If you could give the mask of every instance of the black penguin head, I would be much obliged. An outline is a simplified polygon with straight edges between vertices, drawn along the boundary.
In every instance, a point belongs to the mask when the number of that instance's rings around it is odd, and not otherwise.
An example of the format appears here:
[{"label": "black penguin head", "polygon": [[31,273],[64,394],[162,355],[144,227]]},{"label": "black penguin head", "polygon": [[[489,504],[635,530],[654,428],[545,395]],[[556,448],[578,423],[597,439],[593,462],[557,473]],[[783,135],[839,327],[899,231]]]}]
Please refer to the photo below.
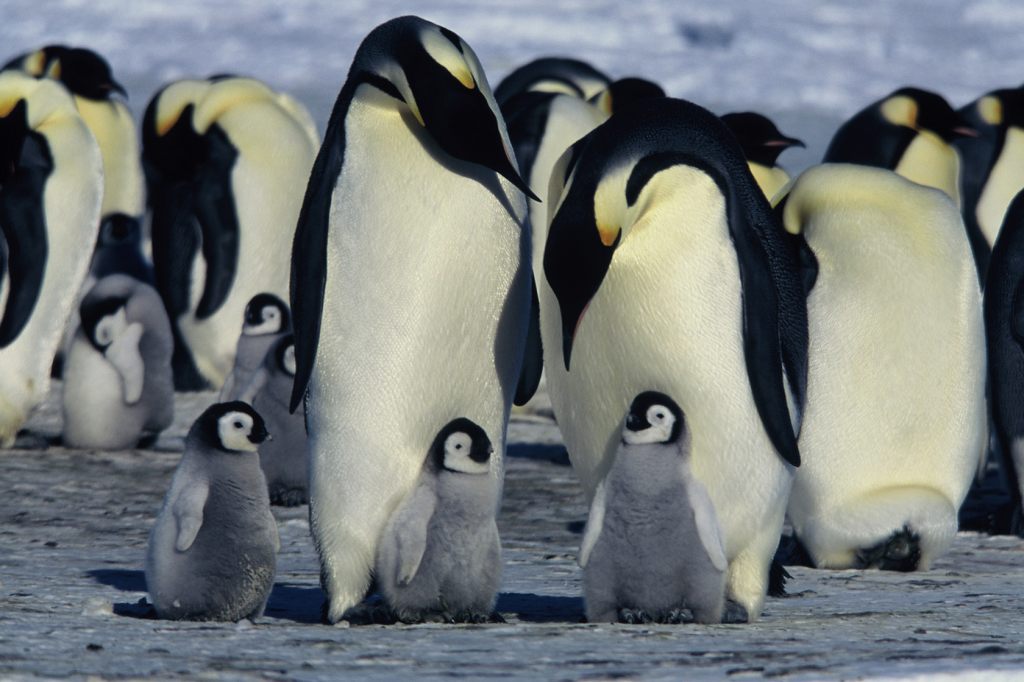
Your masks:
[{"label": "black penguin head", "polygon": [[255,452],[260,444],[269,438],[263,418],[247,403],[240,401],[213,404],[201,414],[190,431],[189,438],[197,437],[202,444],[224,452]]},{"label": "black penguin head", "polygon": [[125,89],[114,80],[109,63],[94,51],[84,48],[72,48],[62,45],[49,45],[40,50],[43,57],[43,73],[34,75],[52,78],[63,83],[72,94],[88,99],[102,101],[108,100],[115,92],[127,97]]},{"label": "black penguin head", "polygon": [[437,470],[476,475],[490,473],[490,459],[494,449],[489,438],[481,427],[467,418],[457,418],[444,426],[435,438],[430,450],[429,459]]},{"label": "black penguin head", "polygon": [[110,346],[124,331],[128,325],[126,306],[128,301],[127,296],[116,296],[96,299],[87,295],[83,300],[79,310],[83,332],[93,347],[101,353],[105,352]]},{"label": "black penguin head", "polygon": [[623,442],[629,444],[673,443],[678,441],[685,429],[685,420],[681,409],[673,399],[662,393],[648,390],[636,396],[628,411],[622,437]]},{"label": "black penguin head", "polygon": [[976,129],[1007,129],[1011,127],[1024,128],[1024,88],[996,90],[988,93],[960,110],[960,114]]},{"label": "black penguin head", "polygon": [[142,157],[148,185],[187,181],[191,181],[208,158],[209,142],[194,129],[193,120],[197,102],[206,92],[210,85],[207,81],[179,80],[160,89],[148,103],[142,122]]},{"label": "black penguin head", "polygon": [[445,152],[454,158],[488,167],[504,177],[531,198],[538,200],[519,174],[505,126],[481,66],[474,52],[459,36],[447,29],[413,16],[405,16],[388,21],[372,31],[359,48],[350,77],[370,83],[405,103],[412,114]]},{"label": "black penguin head", "polygon": [[121,213],[116,213],[104,219],[101,223],[97,241],[97,247],[109,248],[123,246],[133,246],[141,244],[142,236],[139,220]]},{"label": "black penguin head", "polygon": [[589,101],[607,114],[619,113],[638,102],[649,99],[665,97],[666,93],[659,85],[651,81],[636,77],[630,77],[617,80],[608,85],[605,89],[593,97]]},{"label": "black penguin head", "polygon": [[280,333],[290,327],[290,313],[288,305],[278,297],[271,293],[264,292],[254,296],[246,306],[242,334],[251,336]]},{"label": "black penguin head", "polygon": [[755,112],[739,112],[722,115],[721,119],[736,137],[747,159],[752,162],[772,168],[776,163],[778,156],[786,149],[794,146],[806,147],[801,140],[783,135],[770,119]]},{"label": "black penguin head", "polygon": [[296,371],[295,348],[295,341],[294,334],[288,334],[276,342],[273,353],[275,368],[280,372],[290,377],[294,378]]},{"label": "black penguin head", "polygon": [[611,78],[588,63],[574,58],[553,56],[537,58],[513,70],[494,89],[495,100],[504,108],[505,104],[517,95],[526,92],[538,92],[567,94],[583,99],[597,95],[594,89],[609,85]]},{"label": "black penguin head", "polygon": [[978,134],[963,117],[953,109],[943,97],[933,92],[911,87],[906,87],[895,91],[878,104],[882,116],[891,124],[904,126],[917,130],[927,130],[937,135],[948,143],[960,137],[974,137]]}]

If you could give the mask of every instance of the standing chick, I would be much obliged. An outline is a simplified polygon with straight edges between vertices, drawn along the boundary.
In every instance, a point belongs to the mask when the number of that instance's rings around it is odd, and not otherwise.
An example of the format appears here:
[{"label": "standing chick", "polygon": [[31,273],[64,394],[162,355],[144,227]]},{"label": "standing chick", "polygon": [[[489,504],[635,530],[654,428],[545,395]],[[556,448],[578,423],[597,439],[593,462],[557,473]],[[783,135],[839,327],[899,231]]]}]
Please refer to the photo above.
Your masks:
[{"label": "standing chick", "polygon": [[236,621],[261,616],[273,585],[279,540],[276,523],[270,511],[265,479],[259,465],[257,448],[268,436],[262,417],[247,404],[237,401],[212,405],[196,421],[186,438],[186,448],[150,536],[145,571],[149,595],[159,618],[172,619]]},{"label": "standing chick", "polygon": [[498,501],[498,479],[491,470],[493,445],[481,426],[466,418],[458,418],[448,423],[438,434],[432,444],[417,485],[396,508],[385,527],[377,553],[375,575],[382,594],[399,619],[406,622],[438,619],[448,622],[486,622],[493,610],[501,573],[501,547],[495,518]]},{"label": "standing chick", "polygon": [[724,601],[726,560],[717,517],[706,488],[693,476],[690,467],[690,439],[680,407],[667,395],[651,391],[638,394],[629,409],[621,443],[609,471],[595,492],[578,560],[584,571],[584,585],[587,619],[592,622],[682,622],[691,620],[685,609],[692,611],[692,620],[703,623],[721,623]]},{"label": "standing chick", "polygon": [[291,331],[290,311],[287,304],[274,294],[265,292],[254,296],[246,306],[241,334],[238,339],[233,367],[222,388],[219,397],[221,402],[239,399],[250,384],[253,377],[263,365],[264,359],[276,342]]}]

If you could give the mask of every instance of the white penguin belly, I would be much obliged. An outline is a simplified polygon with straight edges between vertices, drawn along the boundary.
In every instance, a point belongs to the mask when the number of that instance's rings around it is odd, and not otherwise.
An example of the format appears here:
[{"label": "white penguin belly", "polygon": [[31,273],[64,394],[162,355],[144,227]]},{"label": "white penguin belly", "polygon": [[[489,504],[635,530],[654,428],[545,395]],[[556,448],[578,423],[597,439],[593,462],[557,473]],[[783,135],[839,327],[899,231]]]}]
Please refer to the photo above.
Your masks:
[{"label": "white penguin belly", "polygon": [[903,154],[895,170],[896,173],[914,182],[943,191],[959,207],[961,202],[959,190],[959,176],[960,168],[959,157],[953,147],[934,134],[926,130],[920,130]]},{"label": "white penguin belly", "polygon": [[1012,200],[1024,185],[1024,130],[1012,126],[1007,131],[1001,152],[990,173],[976,207],[976,217],[983,233],[990,246],[994,244],[1002,225],[1005,214]]}]

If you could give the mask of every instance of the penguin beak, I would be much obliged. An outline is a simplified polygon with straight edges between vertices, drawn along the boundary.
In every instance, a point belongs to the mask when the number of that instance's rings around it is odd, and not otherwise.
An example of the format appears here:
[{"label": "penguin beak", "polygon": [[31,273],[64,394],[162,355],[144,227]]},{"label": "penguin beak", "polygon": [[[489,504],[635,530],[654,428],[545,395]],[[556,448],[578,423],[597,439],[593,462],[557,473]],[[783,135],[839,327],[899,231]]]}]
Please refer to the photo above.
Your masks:
[{"label": "penguin beak", "polygon": [[267,431],[265,426],[262,422],[258,422],[253,425],[253,427],[248,437],[249,441],[255,444],[260,444],[267,440],[270,440],[270,435]]},{"label": "penguin beak", "polygon": [[979,136],[979,132],[975,128],[966,125],[953,128],[951,132],[954,136],[961,137],[977,138]]},{"label": "penguin beak", "polygon": [[122,85],[112,79],[105,87],[110,91],[117,92],[126,99],[129,99],[128,94],[126,90]]},{"label": "penguin beak", "polygon": [[783,136],[777,137],[779,138],[769,140],[763,143],[763,146],[771,148],[779,148],[784,149],[792,147],[797,147],[806,148],[805,143],[800,139]]},{"label": "penguin beak", "polygon": [[627,415],[626,424],[626,428],[631,431],[638,432],[650,426],[650,424],[641,416],[631,413]]}]

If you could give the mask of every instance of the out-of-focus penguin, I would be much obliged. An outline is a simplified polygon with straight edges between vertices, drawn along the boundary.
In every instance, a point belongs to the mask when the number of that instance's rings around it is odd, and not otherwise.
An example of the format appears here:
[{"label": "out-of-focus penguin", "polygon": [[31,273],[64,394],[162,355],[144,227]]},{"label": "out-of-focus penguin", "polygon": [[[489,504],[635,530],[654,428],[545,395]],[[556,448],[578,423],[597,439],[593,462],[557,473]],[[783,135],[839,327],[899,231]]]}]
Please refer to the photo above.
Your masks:
[{"label": "out-of-focus penguin", "polygon": [[863,109],[840,127],[833,137],[823,159],[823,163],[853,163],[892,170],[912,181],[942,190],[960,206],[960,189],[959,184],[960,162],[952,143],[957,138],[976,134],[964,119],[939,94],[911,87],[903,87]]},{"label": "out-of-focus penguin", "polygon": [[790,183],[790,177],[784,169],[777,165],[777,159],[782,152],[791,147],[806,147],[801,140],[783,135],[772,121],[763,115],[753,112],[738,112],[723,115],[721,119],[737,138],[746,157],[752,174],[766,196],[774,205],[776,196]]},{"label": "out-of-focus penguin", "polygon": [[622,441],[609,470],[595,492],[578,560],[584,571],[584,589],[587,619],[592,622],[680,622],[691,619],[701,623],[719,623],[722,618],[727,561],[715,509],[705,488],[690,471],[690,438],[681,409],[668,395],[646,391],[636,397],[630,407],[622,434]]},{"label": "out-of-focus penguin", "polygon": [[134,447],[143,435],[155,435],[169,426],[173,420],[174,398],[171,358],[173,343],[169,323],[158,294],[150,286],[125,275],[114,274],[102,279],[86,294],[80,306],[81,324],[74,337],[65,362],[62,402],[64,419],[63,441],[69,446],[81,448],[118,449]]},{"label": "out-of-focus penguin", "polygon": [[655,390],[674,396],[686,415],[692,441],[692,473],[705,485],[719,515],[728,563],[728,597],[753,620],[759,616],[768,585],[769,569],[781,530],[794,467],[801,461],[796,439],[806,382],[806,313],[801,285],[791,249],[747,165],[738,143],[719,118],[692,103],[671,99],[653,99],[616,114],[565,153],[553,171],[549,197],[553,217],[547,238],[540,295],[545,366],[551,399],[574,467],[591,499],[611,465],[619,444],[623,414],[640,391]]},{"label": "out-of-focus penguin", "polygon": [[[457,34],[415,16],[392,19],[373,30],[361,44],[330,118],[324,144],[315,163],[298,224],[293,252],[291,299],[297,369],[292,408],[305,397],[310,446],[310,518],[328,601],[326,620],[336,622],[364,597],[369,584],[379,536],[393,509],[414,488],[437,426],[459,413],[473,420],[495,441],[490,476],[501,482],[507,421],[514,394],[523,403],[532,390],[517,390],[530,311],[530,236],[523,193],[530,191],[519,175],[503,121],[475,53]],[[520,384],[536,386],[537,373]]]},{"label": "out-of-focus penguin", "polygon": [[145,572],[147,588],[158,617],[165,619],[236,621],[261,616],[273,585],[279,541],[277,526],[270,509],[265,480],[259,465],[257,448],[268,437],[262,418],[247,403],[235,402],[214,404],[199,417],[187,435],[186,448],[149,538]]},{"label": "out-of-focus penguin", "polygon": [[103,183],[100,151],[63,85],[49,80],[38,80],[17,71],[0,72],[0,293],[2,312],[0,323],[0,397],[0,446],[9,447],[31,410],[47,393],[51,366],[89,265],[90,247],[96,240]]},{"label": "out-of-focus penguin", "polygon": [[585,100],[595,96],[611,83],[611,78],[587,63],[576,59],[561,57],[542,57],[516,68],[503,79],[494,90],[494,98],[502,108],[511,98],[520,93],[530,91],[568,94]]},{"label": "out-of-focus penguin", "polygon": [[379,590],[400,621],[411,622],[438,619],[444,622],[487,622],[493,610],[501,577],[501,546],[495,516],[500,494],[500,481],[492,473],[493,444],[480,426],[465,418],[458,418],[448,423],[438,434],[431,446],[417,484],[395,509],[385,527],[377,551],[375,574]]},{"label": "out-of-focus penguin", "polygon": [[884,170],[844,164],[827,164],[809,169],[797,179],[781,210],[787,232],[803,235],[813,255],[808,264],[815,270],[805,281],[814,282],[807,299],[810,341],[807,403],[799,443],[804,462],[796,476],[787,511],[796,533],[816,565],[829,568],[874,567],[897,570],[926,569],[949,545],[957,530],[957,511],[967,492],[986,444],[985,339],[976,271],[958,211],[947,196]]},{"label": "out-of-focus penguin", "polygon": [[239,399],[249,386],[254,374],[263,366],[265,357],[277,341],[291,332],[290,312],[287,304],[274,294],[263,292],[253,297],[246,306],[241,333],[238,338],[233,369],[226,379],[219,396],[220,402]]},{"label": "out-of-focus penguin", "polygon": [[143,121],[143,154],[152,220],[153,256],[157,287],[165,301],[176,335],[175,374],[178,388],[200,388],[205,381],[220,389],[233,364],[238,323],[249,300],[264,290],[283,298],[287,291],[290,247],[306,181],[318,144],[308,116],[295,100],[275,92],[259,81],[246,78],[216,77],[206,81],[181,80],[164,87],[149,104]]}]

